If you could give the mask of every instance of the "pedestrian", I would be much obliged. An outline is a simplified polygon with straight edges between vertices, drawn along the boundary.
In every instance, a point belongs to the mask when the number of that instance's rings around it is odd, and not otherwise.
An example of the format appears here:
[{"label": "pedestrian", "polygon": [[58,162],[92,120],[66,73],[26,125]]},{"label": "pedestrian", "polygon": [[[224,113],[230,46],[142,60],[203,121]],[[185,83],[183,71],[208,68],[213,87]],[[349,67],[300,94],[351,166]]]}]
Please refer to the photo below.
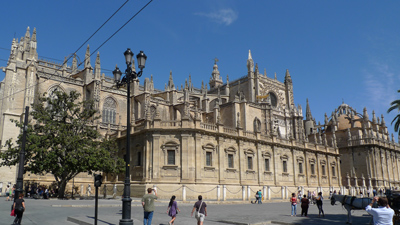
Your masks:
[{"label": "pedestrian", "polygon": [[369,199],[370,195],[370,190],[368,188],[367,192],[367,196]]},{"label": "pedestrian", "polygon": [[330,190],[328,199],[331,199],[332,195],[332,190],[331,192]]},{"label": "pedestrian", "polygon": [[23,213],[25,210],[25,203],[23,198],[25,194],[21,193],[19,194],[19,198],[14,201],[13,208],[16,216],[14,220],[13,225],[20,225],[22,219]]},{"label": "pedestrian", "polygon": [[373,195],[374,197],[378,194],[377,193],[376,189],[373,189]]},{"label": "pedestrian", "polygon": [[360,197],[363,198],[363,193],[360,189]]},{"label": "pedestrian", "polygon": [[261,191],[260,189],[257,193],[258,197],[258,204],[262,204],[262,200],[263,196]]},{"label": "pedestrian", "polygon": [[[147,190],[148,193],[143,196],[142,199],[142,205],[144,209],[144,221],[143,219],[144,225],[151,225],[154,209],[154,200],[157,199],[157,194],[155,189],[149,188]],[[151,193],[154,191],[154,194]]]},{"label": "pedestrian", "polygon": [[382,196],[382,191],[383,193],[382,189],[379,189],[380,196]]},{"label": "pedestrian", "polygon": [[303,213],[305,217],[307,217],[309,205],[310,202],[306,195],[305,194],[301,200],[301,206],[302,210],[301,212],[301,216],[303,216]]},{"label": "pedestrian", "polygon": [[291,204],[291,216],[295,216],[296,218],[297,206],[297,199],[294,192],[293,194],[292,192],[292,196],[290,200]]},{"label": "pedestrian", "polygon": [[195,203],[191,213],[191,216],[193,216],[193,213],[196,209],[195,217],[197,220],[197,225],[203,225],[204,220],[207,215],[207,211],[206,207],[207,207],[206,203],[202,201],[202,197],[200,194],[198,197],[198,201]]},{"label": "pedestrian", "polygon": [[6,201],[10,201],[10,188],[8,184],[5,190],[7,199],[6,197]]},{"label": "pedestrian", "polygon": [[12,192],[9,193],[11,193],[10,196],[11,196],[11,200],[13,200],[13,198],[15,202],[15,194],[16,185],[13,185]]},{"label": "pedestrian", "polygon": [[180,212],[179,208],[178,207],[176,200],[175,202],[176,196],[173,195],[170,200],[167,211],[167,213],[170,217],[171,215],[171,221],[167,224],[171,225],[171,224],[173,225],[175,220],[176,220],[176,215],[178,214],[178,210]]},{"label": "pedestrian", "polygon": [[[367,213],[373,216],[374,225],[383,224],[389,224],[387,225],[393,224],[393,220],[394,210],[390,208],[389,204],[388,206],[388,201],[386,197],[374,197],[372,201],[365,209]],[[376,201],[378,204],[378,208],[372,208],[372,206]]]},{"label": "pedestrian", "polygon": [[323,217],[324,217],[324,213],[322,205],[323,205],[322,200],[323,200],[322,193],[323,192],[319,192],[317,197],[316,198],[316,202],[319,212],[319,214],[318,218],[319,217],[321,216],[321,212]]}]

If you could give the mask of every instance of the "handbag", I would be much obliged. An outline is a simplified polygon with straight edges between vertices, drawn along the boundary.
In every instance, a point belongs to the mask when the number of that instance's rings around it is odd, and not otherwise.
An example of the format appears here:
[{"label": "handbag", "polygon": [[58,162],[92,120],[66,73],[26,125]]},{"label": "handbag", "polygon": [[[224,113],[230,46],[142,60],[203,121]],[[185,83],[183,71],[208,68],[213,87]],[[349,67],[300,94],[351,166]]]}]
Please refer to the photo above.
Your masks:
[{"label": "handbag", "polygon": [[200,217],[200,210],[203,203],[202,201],[199,208],[195,213],[195,217],[198,218]]},{"label": "handbag", "polygon": [[11,212],[10,216],[15,216],[15,210],[14,208]]}]

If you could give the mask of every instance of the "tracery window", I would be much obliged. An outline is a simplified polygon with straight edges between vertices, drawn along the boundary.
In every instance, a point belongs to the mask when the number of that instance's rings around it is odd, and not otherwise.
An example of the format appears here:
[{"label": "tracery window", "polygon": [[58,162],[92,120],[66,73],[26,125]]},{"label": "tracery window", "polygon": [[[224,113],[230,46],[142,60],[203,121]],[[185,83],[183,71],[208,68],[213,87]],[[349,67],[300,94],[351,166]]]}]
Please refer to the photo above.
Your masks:
[{"label": "tracery window", "polygon": [[272,92],[269,92],[270,102],[271,100],[271,105],[275,107],[277,106],[277,99],[276,95]]},{"label": "tracery window", "polygon": [[115,100],[110,97],[109,97],[105,99],[103,106],[102,122],[105,123],[116,124],[116,109],[117,105]]}]

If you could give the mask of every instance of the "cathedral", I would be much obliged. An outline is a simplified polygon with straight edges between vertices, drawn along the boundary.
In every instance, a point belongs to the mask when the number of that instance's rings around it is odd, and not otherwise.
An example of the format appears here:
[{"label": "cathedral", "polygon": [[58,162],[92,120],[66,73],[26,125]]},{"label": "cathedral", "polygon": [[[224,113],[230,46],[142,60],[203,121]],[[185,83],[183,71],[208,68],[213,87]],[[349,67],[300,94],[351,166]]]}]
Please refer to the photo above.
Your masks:
[{"label": "cathedral", "polygon": [[[36,28],[31,35],[29,26],[24,37],[12,40],[10,55],[6,66],[2,67],[5,77],[0,86],[0,140],[3,145],[10,137],[15,140],[20,131],[9,119],[23,120],[24,106],[30,106],[38,95],[46,92],[50,95],[55,90],[66,92],[74,90],[80,93],[82,99],[93,99],[102,117],[96,123],[98,131],[105,136],[116,137],[120,147],[120,157],[124,156],[126,138],[130,138],[132,196],[141,196],[148,187],[158,188],[160,196],[167,198],[175,191],[178,198],[195,199],[199,193],[209,199],[250,199],[255,191],[263,189],[268,198],[284,197],[289,192],[306,191],[359,190],[400,186],[400,149],[388,132],[383,116],[379,119],[374,115],[371,121],[365,108],[362,115],[343,102],[330,116],[325,115],[325,122],[317,124],[311,113],[310,105],[307,99],[305,119],[301,105],[294,104],[293,85],[291,74],[286,70],[283,83],[275,77],[267,77],[266,72],[261,73],[249,50],[247,62],[242,63],[247,67],[247,74],[236,75],[223,81],[218,68],[218,60],[213,64],[209,83],[193,84],[190,77],[179,86],[174,83],[172,71],[163,91],[154,88],[153,78],[144,78],[143,83],[136,79],[131,84],[131,129],[127,131],[126,120],[127,94],[126,87],[117,88],[113,79],[101,73],[100,53],[96,57],[93,69],[88,45],[82,70],[78,68],[76,56],[73,56],[72,65],[54,63],[38,58]],[[0,188],[10,183],[15,183],[17,168],[0,167]],[[121,194],[125,175],[115,175],[107,174],[103,183]],[[79,174],[74,181],[82,194],[93,181],[93,177],[86,174]],[[52,182],[53,177],[26,173],[24,181],[48,184]]]}]

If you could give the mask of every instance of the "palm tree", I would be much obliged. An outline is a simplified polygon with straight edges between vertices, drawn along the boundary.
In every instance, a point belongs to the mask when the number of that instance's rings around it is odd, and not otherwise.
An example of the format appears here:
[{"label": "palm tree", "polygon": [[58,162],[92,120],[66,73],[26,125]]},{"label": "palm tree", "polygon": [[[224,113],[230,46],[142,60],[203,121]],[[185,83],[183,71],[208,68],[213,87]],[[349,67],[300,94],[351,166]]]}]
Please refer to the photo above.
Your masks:
[{"label": "palm tree", "polygon": [[[400,99],[396,100],[395,100],[390,103],[391,105],[391,106],[388,110],[387,112],[389,113],[395,109],[397,109],[397,112],[400,112]],[[394,128],[395,132],[397,132],[399,131],[400,121],[400,114],[397,114],[397,115],[393,120],[391,123],[392,125],[394,122]],[[400,93],[400,90],[397,91]]]}]

